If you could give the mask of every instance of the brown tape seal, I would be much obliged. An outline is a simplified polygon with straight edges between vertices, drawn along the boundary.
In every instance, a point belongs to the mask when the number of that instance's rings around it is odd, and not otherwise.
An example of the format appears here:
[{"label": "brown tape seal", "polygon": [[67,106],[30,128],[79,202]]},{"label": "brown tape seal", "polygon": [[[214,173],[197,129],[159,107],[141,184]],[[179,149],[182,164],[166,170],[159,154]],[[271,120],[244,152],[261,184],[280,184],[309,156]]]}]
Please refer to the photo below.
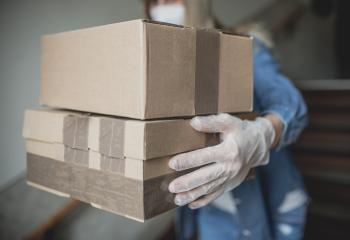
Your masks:
[{"label": "brown tape seal", "polygon": [[87,150],[88,148],[88,127],[89,121],[88,117],[84,116],[80,116],[70,115],[64,118],[63,129],[63,144],[70,147],[78,149],[83,149]]},{"label": "brown tape seal", "polygon": [[[86,150],[76,149],[66,146],[64,146],[64,158],[63,160],[68,163],[74,164],[80,166],[89,167],[90,156],[89,153],[90,150]],[[99,169],[110,172],[119,174],[124,176],[125,174],[125,159],[121,159],[107,156],[100,153],[96,153],[98,154],[100,158]]]},{"label": "brown tape seal", "polygon": [[107,156],[101,154],[100,165],[101,170],[110,171],[110,172],[119,173],[123,175],[125,175],[125,159],[120,159]]},{"label": "brown tape seal", "polygon": [[100,121],[100,133],[99,146],[100,152],[104,155],[111,157],[123,159],[124,157],[124,142],[125,126],[125,122],[122,120],[110,118],[101,118]]},{"label": "brown tape seal", "polygon": [[219,76],[220,42],[220,37],[219,33],[213,30],[205,29],[197,29],[196,32],[196,61],[195,84],[195,114],[210,114],[217,113],[218,109],[218,86]]},{"label": "brown tape seal", "polygon": [[64,148],[64,161],[71,163],[72,163],[83,166],[89,166],[89,152],[86,150],[82,150],[76,149],[66,146]]}]

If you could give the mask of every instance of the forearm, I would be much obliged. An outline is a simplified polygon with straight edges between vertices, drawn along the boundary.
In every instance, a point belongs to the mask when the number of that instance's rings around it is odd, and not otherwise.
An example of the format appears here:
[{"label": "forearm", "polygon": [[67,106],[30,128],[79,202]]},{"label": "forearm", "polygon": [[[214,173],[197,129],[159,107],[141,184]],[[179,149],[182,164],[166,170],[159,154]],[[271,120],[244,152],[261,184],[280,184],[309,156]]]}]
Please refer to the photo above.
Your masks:
[{"label": "forearm", "polygon": [[275,131],[275,136],[274,141],[271,147],[272,148],[276,147],[279,143],[283,132],[284,125],[282,121],[279,117],[272,113],[268,114],[263,117],[265,118],[271,122],[273,127]]},{"label": "forearm", "polygon": [[260,46],[259,51],[255,54],[254,63],[254,93],[255,103],[254,110],[261,113],[264,116],[273,124],[276,134],[272,147],[280,149],[281,148],[289,145],[296,140],[307,123],[307,109],[301,94],[292,83],[280,70],[278,65],[268,49],[263,46]]}]

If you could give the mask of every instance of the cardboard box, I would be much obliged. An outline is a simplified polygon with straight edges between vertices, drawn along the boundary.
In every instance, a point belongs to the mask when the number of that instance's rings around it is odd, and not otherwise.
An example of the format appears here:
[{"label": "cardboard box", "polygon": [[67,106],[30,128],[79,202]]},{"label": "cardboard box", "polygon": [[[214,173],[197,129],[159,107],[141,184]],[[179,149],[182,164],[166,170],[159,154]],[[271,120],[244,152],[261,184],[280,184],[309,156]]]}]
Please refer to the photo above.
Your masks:
[{"label": "cardboard box", "polygon": [[27,110],[24,118],[23,136],[26,140],[27,162],[27,178],[28,184],[46,191],[62,196],[75,198],[88,203],[95,207],[140,221],[151,218],[176,207],[173,202],[173,195],[168,190],[168,183],[185,172],[173,172],[168,166],[168,162],[173,154],[192,150],[219,143],[217,136],[197,132],[191,128],[188,119],[178,119],[147,121],[134,120],[87,114],[77,112],[43,109],[45,110]]},{"label": "cardboard box", "polygon": [[[95,207],[140,221],[148,219],[170,210],[176,207],[174,203],[174,195],[168,191],[168,184],[182,173],[174,172],[154,177],[150,175],[142,177],[144,179],[131,178],[113,170],[97,169],[67,161],[62,161],[27,152],[27,181],[29,185],[54,194],[65,197],[71,197],[89,203]],[[146,164],[145,160],[139,162]],[[150,170],[153,174],[158,172]],[[84,150],[74,150],[78,152]]]},{"label": "cardboard box", "polygon": [[[23,131],[23,135],[26,140],[27,162],[27,180],[30,185],[61,196],[70,197],[89,203],[93,206],[141,221],[151,218],[176,207],[173,202],[174,195],[168,192],[168,184],[175,178],[187,172],[174,172],[168,166],[169,159],[175,154],[200,148],[219,143],[218,135],[199,133],[191,128],[188,119],[181,119],[146,121],[134,120],[56,110],[26,110]],[[255,116],[251,114],[239,116],[249,120]]]},{"label": "cardboard box", "polygon": [[141,119],[165,118],[222,112],[234,113],[239,112],[247,112],[252,110],[253,84],[252,77],[252,38],[211,30],[199,29],[142,20],[135,20],[120,23],[46,36],[42,38],[41,92],[40,103],[48,106],[90,112]]},{"label": "cardboard box", "polygon": [[76,149],[57,143],[53,143],[31,140],[26,140],[27,162],[27,180],[28,184],[38,188],[61,196],[74,198],[89,203],[93,206],[105,210],[134,219],[139,221],[143,221],[176,207],[173,202],[174,195],[168,191],[168,184],[176,177],[184,173],[175,172],[168,168],[168,162],[170,157],[157,158],[150,161],[145,161],[137,159],[128,159],[108,157],[98,152]]},{"label": "cardboard box", "polygon": [[205,134],[195,131],[190,125],[188,119],[174,119],[166,120],[144,121],[85,114],[70,111],[48,110],[27,110],[25,114],[23,133],[25,139],[62,144],[74,148],[84,150],[90,149],[108,156],[118,158],[131,158],[144,160],[176,154],[201,148],[211,145],[217,144],[219,140],[217,136],[213,134]]},{"label": "cardboard box", "polygon": [[119,158],[108,156],[102,153],[91,150],[84,150],[72,148],[59,143],[46,142],[35,140],[26,140],[26,152],[32,154],[42,156],[47,158],[74,164],[94,169],[106,171],[120,174],[126,177],[143,181],[147,179],[165,175],[173,172],[168,166],[168,162],[171,156],[165,156],[145,161],[141,159],[125,158]]}]

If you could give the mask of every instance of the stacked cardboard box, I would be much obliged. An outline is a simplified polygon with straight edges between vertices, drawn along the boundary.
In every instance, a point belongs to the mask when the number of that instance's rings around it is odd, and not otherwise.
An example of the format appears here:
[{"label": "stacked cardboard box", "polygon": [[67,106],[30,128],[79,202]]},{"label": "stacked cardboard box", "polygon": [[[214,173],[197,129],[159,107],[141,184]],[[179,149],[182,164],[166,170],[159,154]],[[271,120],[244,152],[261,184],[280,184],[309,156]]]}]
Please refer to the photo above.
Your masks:
[{"label": "stacked cardboard box", "polygon": [[30,110],[26,112],[24,124],[24,134],[28,156],[28,182],[35,186],[39,185],[59,192],[63,195],[71,196],[108,210],[141,220],[151,217],[174,207],[172,197],[167,190],[167,185],[177,174],[169,169],[167,165],[170,155],[207,146],[219,142],[214,136],[207,136],[194,131],[186,120],[179,119],[174,120],[140,121],[98,116],[92,116],[64,111],[36,111]]},{"label": "stacked cardboard box", "polygon": [[90,203],[94,206],[142,221],[174,208],[173,197],[167,190],[168,183],[177,176],[184,173],[177,173],[168,168],[168,160],[175,154],[201,148],[218,143],[217,135],[207,135],[194,131],[189,124],[189,117],[200,114],[214,114],[218,112],[227,112],[234,113],[252,111],[252,43],[249,37],[233,35],[217,31],[179,26],[141,20],[127,22],[58,34],[44,37],[42,42],[41,103],[50,107],[75,110],[28,110],[25,115],[23,135],[26,140],[28,175],[28,184],[64,196],[69,196]]}]

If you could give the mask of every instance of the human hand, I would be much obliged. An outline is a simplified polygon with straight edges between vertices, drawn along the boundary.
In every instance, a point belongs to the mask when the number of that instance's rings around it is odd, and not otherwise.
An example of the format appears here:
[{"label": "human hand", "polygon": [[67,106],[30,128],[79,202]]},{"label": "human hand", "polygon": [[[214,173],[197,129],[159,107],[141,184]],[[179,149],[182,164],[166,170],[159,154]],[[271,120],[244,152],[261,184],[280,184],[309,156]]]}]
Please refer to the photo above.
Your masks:
[{"label": "human hand", "polygon": [[275,130],[270,120],[260,117],[253,121],[243,120],[228,114],[221,114],[204,117],[196,117],[191,120],[191,126],[198,131],[209,133],[220,133],[221,144],[177,155],[169,161],[169,167],[176,171],[180,171],[197,167],[202,167],[172,181],[169,185],[169,192],[176,193],[175,200],[175,204],[182,206],[188,204],[190,208],[195,209],[206,205],[213,201],[225,192],[233,189],[243,182],[252,167],[267,164],[269,160],[269,151],[274,143],[275,137]]}]

